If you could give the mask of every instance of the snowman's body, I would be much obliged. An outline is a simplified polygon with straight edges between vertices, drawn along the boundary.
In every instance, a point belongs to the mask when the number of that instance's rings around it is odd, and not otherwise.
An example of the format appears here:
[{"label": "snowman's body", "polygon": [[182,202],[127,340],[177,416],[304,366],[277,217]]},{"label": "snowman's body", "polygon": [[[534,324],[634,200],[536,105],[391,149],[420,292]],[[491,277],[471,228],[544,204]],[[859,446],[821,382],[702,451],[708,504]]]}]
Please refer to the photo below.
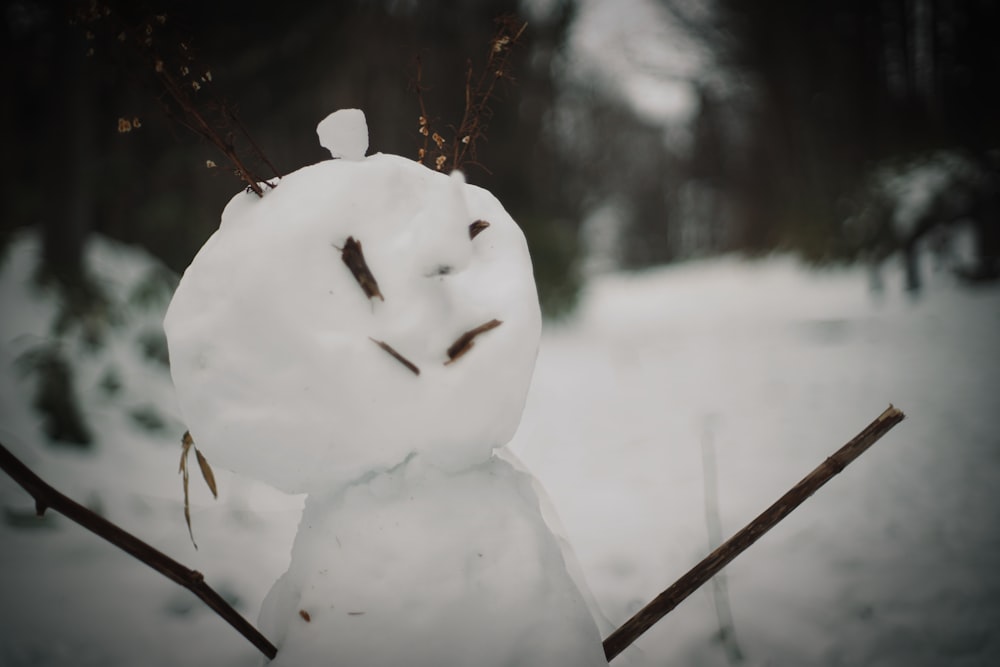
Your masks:
[{"label": "snowman's body", "polygon": [[[185,273],[165,321],[180,407],[195,439],[217,463],[292,492],[308,494],[289,569],[269,593],[260,617],[261,630],[279,646],[275,665],[416,666],[605,665],[599,633],[557,540],[544,522],[531,476],[493,455],[516,431],[537,349],[540,318],[527,249],[521,231],[492,194],[394,155],[364,156],[368,138],[361,113],[350,109],[333,115],[320,125],[321,142],[338,158],[291,173],[262,198],[240,194],[227,206],[221,225]],[[358,255],[377,287],[358,271]]]},{"label": "snowman's body", "polygon": [[578,589],[567,574],[560,547],[543,521],[529,477],[496,457],[457,473],[445,473],[423,465],[417,456],[397,468],[341,490],[334,498],[308,497],[289,569],[268,595],[260,620],[261,630],[280,646],[276,665],[381,665],[490,667],[494,666],[605,665],[594,622]]}]

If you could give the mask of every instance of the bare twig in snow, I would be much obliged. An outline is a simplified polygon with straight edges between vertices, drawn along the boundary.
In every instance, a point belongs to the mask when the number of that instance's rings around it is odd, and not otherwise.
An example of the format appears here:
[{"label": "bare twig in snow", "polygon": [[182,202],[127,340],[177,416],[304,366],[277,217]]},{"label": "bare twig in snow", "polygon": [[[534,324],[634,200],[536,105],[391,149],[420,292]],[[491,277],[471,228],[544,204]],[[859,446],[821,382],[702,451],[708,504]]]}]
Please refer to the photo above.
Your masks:
[{"label": "bare twig in snow", "polygon": [[418,131],[423,137],[423,145],[418,151],[418,162],[425,164],[433,161],[433,167],[439,171],[461,169],[467,164],[475,164],[486,169],[477,160],[477,142],[485,139],[487,127],[493,114],[490,104],[496,93],[497,83],[502,80],[513,80],[509,65],[509,59],[514,46],[519,43],[527,27],[526,23],[511,15],[495,18],[496,31],[490,41],[485,63],[480,73],[476,74],[471,59],[467,63],[464,90],[464,109],[462,119],[458,125],[451,125],[451,139],[447,139],[434,129],[434,123],[429,116],[423,98],[424,91],[428,90],[423,81],[422,58],[417,57],[414,87],[419,105]]},{"label": "bare twig in snow", "polygon": [[43,481],[0,443],[0,467],[35,499],[36,513],[41,516],[47,508],[51,508],[123,550],[193,593],[238,631],[269,659],[273,659],[277,653],[276,647],[222,598],[216,591],[206,584],[202,573],[190,569],[64,495]]},{"label": "bare twig in snow", "polygon": [[451,364],[466,353],[473,346],[475,338],[480,334],[493,329],[501,325],[502,321],[494,319],[464,333],[448,348],[447,353],[449,358],[445,365]]},{"label": "bare twig in snow", "polygon": [[[95,0],[77,8],[73,20],[85,28],[88,41],[101,51],[115,58],[140,81],[155,80],[158,90],[156,98],[168,118],[191,131],[212,145],[226,157],[235,172],[247,185],[247,189],[262,197],[264,191],[260,183],[273,187],[273,183],[260,177],[253,168],[252,161],[263,163],[277,178],[280,174],[248,132],[232,106],[215,95],[212,70],[198,61],[189,39],[179,39],[169,31],[172,23],[167,14],[150,15],[135,23],[105,2]],[[128,132],[141,126],[140,119],[118,118],[118,132]],[[241,138],[246,145],[238,146],[236,138]],[[93,45],[86,54],[95,55]],[[206,161],[206,165],[213,166],[215,161]]]},{"label": "bare twig in snow", "polygon": [[371,340],[416,375],[420,375],[420,369],[414,364],[393,348],[388,343],[371,338]]},{"label": "bare twig in snow", "polygon": [[344,263],[349,269],[368,299],[378,298],[384,301],[377,282],[370,270],[364,258],[362,247],[360,242],[349,236],[341,250],[341,256]]},{"label": "bare twig in snow", "polygon": [[857,458],[905,417],[901,411],[891,406],[861,432],[831,456],[746,526],[717,548],[605,639],[603,644],[606,656],[609,661],[618,655],[646,631],[789,514],[822,486]]},{"label": "bare twig in snow", "polygon": [[469,225],[469,230],[470,240],[475,238],[477,235],[490,226],[490,223],[484,220],[477,220]]}]

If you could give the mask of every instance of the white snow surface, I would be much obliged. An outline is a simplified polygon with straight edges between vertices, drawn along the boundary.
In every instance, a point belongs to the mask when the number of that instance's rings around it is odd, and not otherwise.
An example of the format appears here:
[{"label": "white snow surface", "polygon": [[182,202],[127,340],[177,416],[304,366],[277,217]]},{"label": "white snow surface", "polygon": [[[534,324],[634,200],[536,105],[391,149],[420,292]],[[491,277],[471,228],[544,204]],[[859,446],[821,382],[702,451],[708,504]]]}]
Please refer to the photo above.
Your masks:
[{"label": "white snow surface", "polygon": [[338,664],[431,667],[443,665],[607,665],[600,643],[601,637],[575,581],[567,576],[561,545],[542,520],[532,478],[497,457],[452,474],[428,466],[417,456],[391,471],[329,496],[310,494],[306,500],[302,522],[293,547],[290,566],[266,598],[259,628],[279,645],[278,657],[268,664],[286,666],[324,664],[333,657]]},{"label": "white snow surface", "polygon": [[[522,232],[493,195],[483,189],[465,184],[460,172],[448,177],[399,156],[377,154],[360,161],[330,160],[292,172],[262,198],[241,192],[225,208],[220,229],[208,240],[182,278],[165,319],[173,375],[183,416],[196,442],[222,466],[294,493],[332,488],[376,470],[397,466],[415,452],[453,470],[485,461],[513,436],[520,418],[537,351],[541,320],[527,247]],[[384,298],[367,296],[340,256],[350,237],[357,242]],[[463,334],[496,318],[502,324],[475,337],[468,352],[449,363],[448,350]],[[417,376],[375,342],[384,342],[419,368]],[[469,225],[481,219],[490,225],[470,240]]]},{"label": "white snow surface", "polygon": [[[726,569],[736,637],[749,665],[992,665],[1000,662],[1000,507],[995,500],[1000,468],[996,398],[1000,384],[996,345],[1000,337],[1000,289],[959,290],[944,280],[933,281],[918,301],[890,289],[879,302],[868,297],[864,270],[809,272],[790,259],[778,257],[754,263],[725,257],[635,275],[606,275],[591,281],[575,319],[545,330],[522,425],[511,446],[547,488],[598,602],[614,623],[620,623],[707,553],[701,452],[710,442],[716,453],[720,517],[726,536],[741,527],[893,401],[908,419]],[[303,500],[216,467],[221,499],[214,502],[195,474],[191,485],[196,552],[183,521],[177,462],[182,428],[166,370],[140,353],[139,334],[162,317],[164,302],[141,308],[128,295],[155,263],[147,254],[97,238],[90,243],[86,261],[116,302],[117,325],[101,350],[86,349],[73,335],[62,342],[79,370],[74,381],[98,442],[89,453],[47,446],[31,404],[32,381],[14,361],[34,343],[52,341],[53,295],[30,284],[40,247],[32,235],[12,240],[0,268],[0,440],[54,485],[196,570],[252,621],[273,581],[287,569]],[[0,665],[11,666],[252,665],[256,650],[191,594],[54,512],[35,523],[31,497],[0,474]],[[726,665],[708,590],[694,594],[639,641],[644,653],[633,664]],[[128,412],[149,404],[161,409],[167,425],[157,432],[136,427]],[[100,378],[112,367],[123,381],[120,393],[100,391]]]}]

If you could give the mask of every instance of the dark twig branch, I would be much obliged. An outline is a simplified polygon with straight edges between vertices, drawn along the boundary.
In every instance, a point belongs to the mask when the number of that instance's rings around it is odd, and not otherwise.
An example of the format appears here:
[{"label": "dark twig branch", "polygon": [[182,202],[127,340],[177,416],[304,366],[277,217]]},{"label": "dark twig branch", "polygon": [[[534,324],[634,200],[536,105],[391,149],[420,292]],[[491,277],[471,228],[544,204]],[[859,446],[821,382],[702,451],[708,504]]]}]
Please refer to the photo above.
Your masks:
[{"label": "dark twig branch", "polygon": [[413,86],[418,101],[419,111],[418,123],[419,127],[418,131],[424,138],[421,148],[418,149],[418,162],[423,164],[429,153],[430,132],[431,122],[428,117],[423,94],[428,89],[424,86],[423,79],[423,62],[422,57],[418,55],[415,59],[415,80]]},{"label": "dark twig branch", "polygon": [[439,171],[461,169],[467,164],[477,164],[477,142],[485,140],[487,127],[493,113],[490,103],[495,96],[498,82],[502,80],[513,80],[510,70],[509,59],[514,46],[519,43],[527,27],[526,23],[513,16],[508,15],[495,18],[496,31],[490,41],[485,64],[477,77],[471,60],[467,61],[463,114],[460,123],[450,126],[452,138],[448,139],[434,129],[434,123],[428,114],[424,101],[423,93],[428,90],[423,81],[422,59],[417,56],[414,87],[420,111],[418,132],[423,136],[423,146],[418,149],[418,162],[425,164],[432,162],[435,169]]},{"label": "dark twig branch", "polygon": [[469,225],[469,232],[470,240],[475,238],[477,235],[490,226],[489,222],[480,219],[475,221]]},{"label": "dark twig branch", "polygon": [[385,342],[370,338],[376,344],[409,370],[416,375],[420,375],[420,369],[391,346]]},{"label": "dark twig branch", "polygon": [[609,661],[618,655],[646,631],[783,519],[834,476],[839,473],[904,418],[904,413],[891,406],[860,433],[831,456],[750,523],[717,548],[605,639],[603,644],[606,656]]},{"label": "dark twig branch", "polygon": [[489,105],[498,82],[503,79],[512,79],[508,67],[508,62],[513,46],[519,41],[528,25],[512,16],[504,16],[497,19],[497,31],[490,43],[487,61],[474,87],[472,83],[474,76],[472,62],[468,64],[465,96],[465,109],[461,123],[455,133],[453,147],[452,166],[459,169],[467,160],[476,160],[476,142],[485,136],[486,127],[492,116],[492,110]]},{"label": "dark twig branch", "polygon": [[368,266],[363,254],[362,244],[351,236],[348,236],[343,247],[339,248],[342,260],[352,274],[367,298],[371,299],[378,298],[383,301],[385,300],[380,291],[377,281]]},{"label": "dark twig branch", "polygon": [[203,575],[199,572],[188,568],[61,493],[42,480],[0,443],[0,467],[34,498],[37,512],[40,517],[46,509],[51,508],[123,550],[194,594],[224,619],[268,658],[273,659],[277,653],[276,647],[234,609],[215,591],[205,583]]},{"label": "dark twig branch", "polygon": [[502,321],[494,319],[463,333],[448,349],[447,354],[449,358],[445,363],[447,365],[453,362],[465,354],[474,345],[474,340],[478,335],[491,330],[501,325]]},{"label": "dark twig branch", "polygon": [[[273,188],[272,182],[262,179],[250,165],[253,160],[264,163],[276,178],[281,175],[250,135],[233,108],[215,95],[211,69],[198,62],[190,40],[176,38],[169,30],[171,22],[166,14],[149,15],[139,20],[130,19],[104,1],[95,0],[78,8],[72,19],[85,28],[87,41],[115,59],[141,81],[156,81],[157,99],[168,118],[191,131],[212,145],[224,155],[237,174],[258,197],[263,195],[262,182]],[[119,132],[125,132],[139,127],[138,118],[133,121],[119,119]],[[241,137],[245,145],[237,146],[235,137]],[[96,52],[93,45],[87,53],[92,56]]]}]

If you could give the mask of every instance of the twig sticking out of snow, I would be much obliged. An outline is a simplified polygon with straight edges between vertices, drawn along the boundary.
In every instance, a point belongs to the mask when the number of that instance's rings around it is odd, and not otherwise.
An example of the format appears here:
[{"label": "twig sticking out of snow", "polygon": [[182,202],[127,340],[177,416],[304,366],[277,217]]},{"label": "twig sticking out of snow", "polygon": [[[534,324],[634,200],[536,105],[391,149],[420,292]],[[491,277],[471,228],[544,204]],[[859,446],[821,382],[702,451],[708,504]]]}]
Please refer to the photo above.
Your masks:
[{"label": "twig sticking out of snow", "polygon": [[222,598],[216,591],[206,584],[202,573],[190,569],[64,495],[42,480],[0,443],[0,467],[35,499],[36,511],[40,517],[49,507],[113,544],[193,593],[237,630],[267,657],[272,660],[277,654],[276,647]]},{"label": "twig sticking out of snow", "polygon": [[464,333],[448,348],[447,353],[449,360],[445,362],[445,365],[449,365],[465,354],[468,350],[472,348],[474,343],[474,338],[480,334],[498,327],[503,323],[500,320],[494,319]]},{"label": "twig sticking out of snow", "polygon": [[490,226],[490,223],[484,220],[477,220],[469,225],[469,232],[470,240],[475,238],[477,235]]},{"label": "twig sticking out of snow", "polygon": [[413,363],[406,358],[387,343],[373,338],[369,338],[375,343],[416,375],[420,375],[420,369]]},{"label": "twig sticking out of snow", "polygon": [[349,269],[369,300],[376,297],[384,301],[377,282],[370,270],[364,258],[361,243],[349,235],[341,252],[341,256],[344,263]]},{"label": "twig sticking out of snow", "polygon": [[609,662],[702,585],[783,519],[834,476],[840,472],[897,424],[906,417],[902,412],[891,405],[885,411],[856,436],[831,456],[746,526],[717,548],[605,639],[603,643],[606,656]]},{"label": "twig sticking out of snow", "polygon": [[[264,154],[240,120],[233,106],[215,96],[211,69],[197,61],[194,49],[189,40],[178,38],[168,32],[172,24],[166,14],[150,15],[134,24],[125,14],[112,9],[110,3],[95,0],[81,5],[74,14],[74,21],[85,27],[88,41],[120,60],[119,64],[134,70],[140,81],[153,77],[160,90],[157,99],[168,118],[187,128],[219,150],[229,161],[234,171],[247,185],[247,190],[263,197],[262,184],[274,188],[276,181],[267,181],[259,176],[250,161],[262,163],[278,178],[280,173]],[[137,116],[132,122],[121,117],[118,122],[118,132],[128,132],[141,126]],[[89,47],[87,56],[95,55],[95,48]],[[243,147],[237,147],[237,138],[242,139]],[[208,160],[205,166],[214,167],[214,161]]]},{"label": "twig sticking out of snow", "polygon": [[416,78],[414,85],[420,110],[418,131],[424,138],[424,145],[418,151],[418,162],[425,165],[425,160],[432,160],[437,171],[462,169],[466,163],[478,164],[476,149],[478,140],[485,138],[488,124],[494,113],[489,103],[496,93],[496,83],[504,79],[513,80],[508,65],[510,54],[525,32],[528,25],[511,14],[495,18],[497,29],[490,42],[485,65],[477,77],[471,59],[467,60],[464,96],[464,109],[461,122],[456,126],[451,124],[452,136],[450,143],[439,133],[433,130],[423,99],[424,86],[422,76],[422,61],[418,55],[416,59]]}]

